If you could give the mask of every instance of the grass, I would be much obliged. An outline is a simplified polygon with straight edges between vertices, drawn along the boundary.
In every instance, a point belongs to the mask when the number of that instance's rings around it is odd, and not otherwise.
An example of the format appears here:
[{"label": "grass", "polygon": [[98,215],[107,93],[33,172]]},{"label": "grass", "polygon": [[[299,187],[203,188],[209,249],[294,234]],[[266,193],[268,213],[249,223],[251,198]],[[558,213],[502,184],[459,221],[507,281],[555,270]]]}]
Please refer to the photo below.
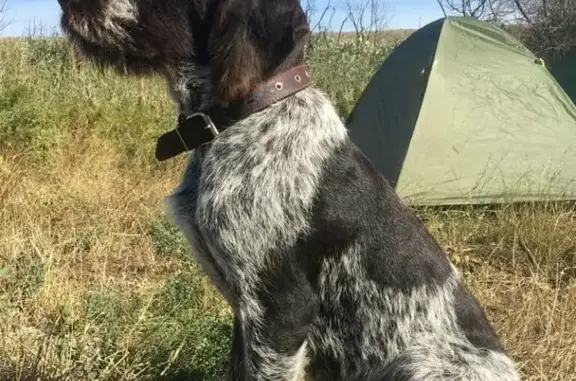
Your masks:
[{"label": "grass", "polygon": [[[159,78],[145,81],[97,71],[82,62],[78,62],[60,40],[32,38],[0,40],[0,380],[217,380],[225,366],[230,336],[230,310],[198,270],[180,233],[164,218],[163,199],[179,181],[185,157],[158,164],[153,158],[154,138],[174,124],[175,111]],[[573,206],[547,205],[506,205],[491,209],[427,210],[420,212],[431,231],[451,256],[486,309],[506,347],[517,362],[525,380],[570,381],[576,372],[576,214]],[[331,97],[345,118],[372,74],[393,46],[377,47],[350,39],[337,44],[332,38],[319,36],[310,44],[309,59],[313,78]]]}]

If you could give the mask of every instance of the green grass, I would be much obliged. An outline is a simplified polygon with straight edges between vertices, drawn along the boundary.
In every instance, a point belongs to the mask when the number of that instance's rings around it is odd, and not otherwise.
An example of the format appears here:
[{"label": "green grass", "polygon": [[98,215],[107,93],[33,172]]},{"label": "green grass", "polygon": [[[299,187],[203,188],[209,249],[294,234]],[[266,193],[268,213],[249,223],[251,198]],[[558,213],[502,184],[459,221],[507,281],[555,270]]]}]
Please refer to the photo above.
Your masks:
[{"label": "green grass", "polygon": [[[175,124],[175,110],[160,79],[141,80],[98,71],[75,58],[60,39],[0,39],[0,380],[217,380],[225,366],[230,343],[230,311],[211,284],[200,274],[180,233],[165,219],[163,199],[179,182],[185,157],[158,164],[153,157],[155,138]],[[420,212],[431,231],[448,252],[486,308],[506,347],[517,361],[526,380],[569,380],[576,371],[576,281],[576,214],[570,206],[507,206],[493,208]],[[329,36],[317,36],[308,48],[310,69],[316,85],[327,92],[345,119],[379,64],[393,48],[389,45],[377,46],[348,37],[339,43]]]}]

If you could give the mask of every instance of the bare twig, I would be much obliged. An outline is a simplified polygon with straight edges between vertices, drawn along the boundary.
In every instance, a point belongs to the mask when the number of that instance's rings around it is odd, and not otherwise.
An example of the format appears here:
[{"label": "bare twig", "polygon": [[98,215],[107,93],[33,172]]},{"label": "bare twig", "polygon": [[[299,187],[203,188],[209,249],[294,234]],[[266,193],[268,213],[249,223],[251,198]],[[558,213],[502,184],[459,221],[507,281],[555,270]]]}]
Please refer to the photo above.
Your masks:
[{"label": "bare twig", "polygon": [[514,0],[514,3],[519,12],[521,13],[526,22],[531,23],[532,23],[531,19],[530,18],[527,14],[522,5],[520,0]]},{"label": "bare twig", "polygon": [[[355,30],[358,37],[365,38],[370,34],[374,34],[375,38],[377,36],[377,32],[384,27],[388,20],[386,16],[386,8],[384,5],[384,0],[344,0],[344,6],[347,17],[346,18],[352,25]],[[366,15],[369,15],[369,22],[366,21]]]},{"label": "bare twig", "polygon": [[7,0],[0,0],[0,32],[4,30],[5,28],[11,24],[12,20],[8,21],[7,18],[7,10],[8,12],[7,4]]},{"label": "bare twig", "polygon": [[538,271],[540,268],[540,266],[536,258],[532,252],[526,244],[521,238],[518,238],[518,243],[523,250],[527,255],[530,261],[536,268]]},{"label": "bare twig", "polygon": [[437,0],[437,2],[441,9],[444,15],[445,18],[447,15],[445,8],[442,2],[442,0]]},{"label": "bare twig", "polygon": [[470,16],[476,18],[482,14],[483,14],[487,0],[480,0],[474,9],[470,12]]}]

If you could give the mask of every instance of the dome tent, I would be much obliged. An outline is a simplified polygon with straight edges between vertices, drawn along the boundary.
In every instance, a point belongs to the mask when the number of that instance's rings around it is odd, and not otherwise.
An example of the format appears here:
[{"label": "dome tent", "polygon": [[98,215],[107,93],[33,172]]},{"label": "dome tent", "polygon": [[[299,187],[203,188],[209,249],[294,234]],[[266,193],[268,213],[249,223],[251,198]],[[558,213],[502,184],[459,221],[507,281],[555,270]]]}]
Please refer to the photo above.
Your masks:
[{"label": "dome tent", "polygon": [[395,188],[400,197],[409,205],[450,205],[576,199],[576,107],[549,72],[531,52],[512,36],[492,24],[465,17],[446,17],[433,22],[416,31],[392,52],[378,70],[360,97],[347,122],[351,138]]}]

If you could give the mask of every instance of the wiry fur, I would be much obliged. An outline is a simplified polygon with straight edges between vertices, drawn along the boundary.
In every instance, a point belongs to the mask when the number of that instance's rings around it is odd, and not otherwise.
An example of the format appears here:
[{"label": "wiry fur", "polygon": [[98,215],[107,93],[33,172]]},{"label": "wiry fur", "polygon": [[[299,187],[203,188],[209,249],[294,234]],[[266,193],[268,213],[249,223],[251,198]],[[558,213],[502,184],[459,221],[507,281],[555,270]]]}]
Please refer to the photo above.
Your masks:
[{"label": "wiry fur", "polygon": [[[181,185],[167,199],[169,214],[186,236],[200,265],[232,307],[235,316],[228,376],[234,380],[272,380],[487,381],[519,381],[513,362],[507,357],[477,300],[467,289],[462,278],[424,226],[402,204],[390,186],[353,144],[332,105],[322,92],[311,87],[254,114],[226,129],[210,144],[192,151]],[[63,24],[73,40],[84,47],[84,52],[102,64],[143,68],[164,74],[183,117],[195,111],[208,111],[216,102],[225,105],[242,97],[254,83],[300,62],[308,27],[297,0],[279,0],[273,3],[260,0],[167,1],[161,6],[158,0],[93,0],[89,9],[87,0],[59,0],[65,10]],[[157,20],[172,20],[171,27],[143,23],[153,10]],[[168,30],[177,30],[181,42],[165,39]],[[170,45],[154,54],[155,42],[164,40]],[[142,44],[146,35],[152,43]]]},{"label": "wiry fur", "polygon": [[[277,349],[257,343],[275,340],[260,332],[251,346],[264,363],[253,370],[262,372],[260,379],[291,380],[300,369],[291,367],[296,363],[307,364],[309,378],[315,380],[367,379],[372,375],[381,380],[427,380],[518,381],[513,364],[500,347],[480,310],[469,295],[464,301],[473,305],[458,306],[458,297],[466,288],[457,271],[421,227],[416,229],[426,245],[419,243],[413,258],[393,268],[388,287],[367,266],[368,255],[375,255],[371,260],[387,262],[385,249],[379,253],[360,239],[347,239],[342,252],[330,252],[333,247],[316,247],[315,235],[326,226],[319,225],[315,216],[320,190],[330,159],[342,149],[354,150],[338,117],[323,94],[311,88],[253,116],[227,130],[211,145],[193,153],[181,185],[168,200],[173,219],[186,234],[193,246],[198,259],[232,305],[238,320],[266,327],[265,310],[257,289],[275,282],[290,281],[294,274],[283,273],[288,279],[273,279],[280,261],[290,261],[285,255],[292,255],[303,263],[290,264],[304,273],[299,280],[311,282],[309,288],[294,284],[296,297],[313,300],[317,306],[294,311],[299,306],[275,305],[274,315],[293,315],[297,319],[308,323],[297,351],[290,356],[280,357]],[[396,202],[391,202],[391,214],[400,229],[410,231],[412,224],[419,224]],[[475,339],[474,332],[466,332],[457,315],[471,314],[480,323],[474,327],[488,336],[487,343]],[[402,272],[419,265],[419,258],[422,266],[432,266],[432,278],[407,279]],[[381,234],[384,242],[390,239],[388,229],[378,229],[379,217],[367,215],[375,229],[364,234]],[[302,348],[306,348],[307,360],[301,361]],[[283,296],[271,293],[266,298],[279,297],[281,305]],[[266,359],[275,359],[275,365],[266,363]],[[387,197],[393,197],[391,192],[381,191]],[[345,238],[333,236],[334,241]]]}]

